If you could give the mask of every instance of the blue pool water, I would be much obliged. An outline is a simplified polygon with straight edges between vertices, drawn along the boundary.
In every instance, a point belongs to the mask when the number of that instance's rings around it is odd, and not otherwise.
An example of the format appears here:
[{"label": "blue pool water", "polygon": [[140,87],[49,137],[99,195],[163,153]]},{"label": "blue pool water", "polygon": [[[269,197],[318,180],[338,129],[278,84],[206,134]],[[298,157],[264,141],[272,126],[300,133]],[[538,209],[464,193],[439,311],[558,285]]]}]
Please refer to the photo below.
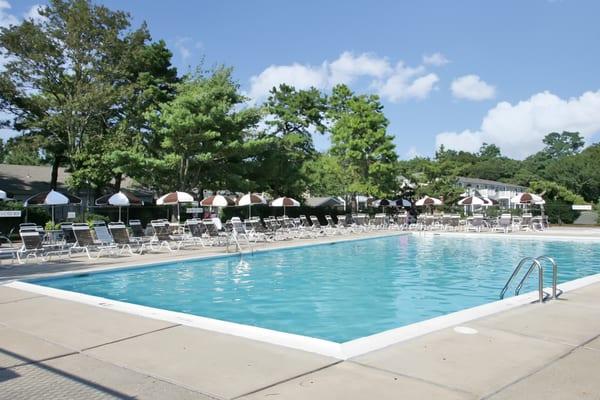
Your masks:
[{"label": "blue pool water", "polygon": [[[265,252],[243,256],[246,265],[240,264],[240,256],[194,261],[182,261],[169,264],[53,279],[37,280],[36,284],[127,302],[314,337],[337,342],[343,342],[496,300],[503,285],[518,261],[525,256],[546,254],[556,258],[560,267],[559,283],[599,272],[600,245],[596,243],[500,238],[401,235],[388,237]],[[535,284],[533,279],[527,289],[533,290]]]}]

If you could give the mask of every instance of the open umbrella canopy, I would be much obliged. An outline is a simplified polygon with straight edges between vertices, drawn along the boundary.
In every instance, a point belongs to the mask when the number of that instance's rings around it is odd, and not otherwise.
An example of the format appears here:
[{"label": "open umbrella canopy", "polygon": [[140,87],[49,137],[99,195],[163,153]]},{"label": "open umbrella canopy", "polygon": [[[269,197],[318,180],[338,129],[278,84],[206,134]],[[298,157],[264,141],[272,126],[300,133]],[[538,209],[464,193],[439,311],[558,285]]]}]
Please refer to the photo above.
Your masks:
[{"label": "open umbrella canopy", "polygon": [[490,204],[491,206],[491,202],[486,201],[484,198],[476,196],[470,196],[462,199],[456,204],[461,205],[469,205],[473,206],[478,205],[485,205]]},{"label": "open umbrella canopy", "polygon": [[8,200],[12,199],[12,196],[4,190],[0,190],[0,200]]},{"label": "open umbrella canopy", "polygon": [[266,204],[267,200],[262,196],[258,194],[247,194],[243,196],[237,202],[238,206],[242,206],[260,204]]},{"label": "open umbrella canopy", "polygon": [[47,192],[41,192],[25,200],[24,204],[26,207],[32,205],[44,205],[53,206],[58,205],[77,204],[81,204],[81,199],[75,196],[69,194],[58,192],[54,190],[51,190]]},{"label": "open umbrella canopy", "polygon": [[271,202],[271,206],[276,207],[298,207],[300,206],[300,202],[292,198],[286,197],[279,197]]},{"label": "open umbrella canopy", "polygon": [[175,191],[177,192],[171,192],[164,195],[160,197],[157,201],[157,205],[176,205],[174,204],[193,202],[194,200],[193,196],[185,192]]},{"label": "open umbrella canopy", "polygon": [[497,200],[489,198],[490,197],[483,197],[482,199],[486,202],[485,205],[495,205],[499,204]]},{"label": "open umbrella canopy", "polygon": [[400,199],[396,199],[392,201],[391,201],[390,205],[398,207],[410,207],[412,206],[412,202],[410,200],[401,198]]},{"label": "open umbrella canopy", "polygon": [[386,199],[377,199],[379,200],[375,200],[372,204],[373,207],[387,207],[393,205],[391,200]]},{"label": "open umbrella canopy", "polygon": [[427,196],[424,197],[416,201],[415,204],[417,206],[438,206],[443,204],[443,202],[439,199]]},{"label": "open umbrella canopy", "polygon": [[227,197],[220,195],[215,195],[205,198],[199,203],[203,206],[214,207],[224,207],[231,206],[235,205],[235,202],[231,199]]},{"label": "open umbrella canopy", "polygon": [[143,205],[143,201],[134,195],[128,192],[122,191],[112,194],[108,194],[96,199],[95,204],[98,205],[110,205],[114,206],[123,207],[134,205]]},{"label": "open umbrella canopy", "polygon": [[510,199],[512,203],[521,204],[545,204],[545,202],[542,197],[536,194],[526,192],[518,195]]}]

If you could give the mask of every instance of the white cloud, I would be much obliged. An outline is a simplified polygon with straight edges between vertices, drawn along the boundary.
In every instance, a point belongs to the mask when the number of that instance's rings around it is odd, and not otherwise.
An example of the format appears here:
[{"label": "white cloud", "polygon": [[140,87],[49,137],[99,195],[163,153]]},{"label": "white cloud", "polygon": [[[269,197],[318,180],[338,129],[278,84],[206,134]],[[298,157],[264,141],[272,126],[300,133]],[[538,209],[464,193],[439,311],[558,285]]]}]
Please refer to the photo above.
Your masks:
[{"label": "white cloud", "polygon": [[426,75],[422,75],[425,71],[424,67],[411,68],[406,66],[400,62],[396,67],[395,72],[384,81],[375,84],[380,95],[392,102],[396,102],[412,98],[421,99],[426,98],[436,83],[439,79],[436,74],[431,73]]},{"label": "white cloud", "polygon": [[497,144],[506,155],[517,158],[523,158],[543,148],[542,138],[550,132],[575,131],[580,132],[585,139],[589,139],[596,133],[600,132],[600,90],[595,92],[587,92],[576,98],[563,99],[547,91],[535,94],[528,99],[517,103],[513,105],[507,102],[501,102],[488,111],[478,131],[449,132],[439,133],[436,138],[436,146],[444,145],[449,148],[463,150],[476,151],[483,142]]},{"label": "white cloud", "polygon": [[251,85],[248,95],[255,100],[266,96],[272,88],[286,82],[298,89],[307,89],[311,87],[326,88],[328,80],[328,75],[326,66],[316,67],[307,65],[295,64],[284,66],[271,65],[258,75],[251,77],[250,81]]},{"label": "white cloud", "polygon": [[351,84],[362,78],[370,81],[369,86],[386,99],[393,102],[409,99],[422,99],[426,97],[440,79],[434,74],[427,74],[425,66],[410,67],[399,61],[394,68],[387,59],[367,53],[356,55],[350,52],[343,52],[337,59],[331,62],[325,61],[320,65],[306,65],[295,63],[288,65],[271,65],[259,74],[251,77],[248,95],[256,101],[265,97],[272,88],[284,83],[292,85],[299,89],[314,87],[320,89],[327,89],[339,83]]},{"label": "white cloud", "polygon": [[495,98],[495,87],[485,82],[477,75],[465,75],[454,80],[451,85],[452,94],[457,98],[478,101]]},{"label": "white cloud", "polygon": [[29,10],[24,14],[24,18],[33,20],[35,22],[39,23],[45,20],[47,18],[40,15],[40,10],[43,6],[39,4],[34,4],[36,5],[31,6]]},{"label": "white cloud", "polygon": [[449,63],[450,61],[442,54],[438,52],[431,54],[425,54],[422,59],[424,64],[427,65],[438,66],[442,66]]},{"label": "white cloud", "polygon": [[365,53],[357,56],[350,52],[344,52],[334,61],[330,65],[330,83],[333,85],[340,83],[352,83],[357,77],[366,76],[380,78],[392,71],[390,64],[386,59],[377,57],[373,55]]},{"label": "white cloud", "polygon": [[17,18],[13,15],[8,12],[8,11],[11,7],[10,3],[8,1],[4,0],[0,0],[0,27],[7,27],[10,25],[15,25],[19,22]]}]

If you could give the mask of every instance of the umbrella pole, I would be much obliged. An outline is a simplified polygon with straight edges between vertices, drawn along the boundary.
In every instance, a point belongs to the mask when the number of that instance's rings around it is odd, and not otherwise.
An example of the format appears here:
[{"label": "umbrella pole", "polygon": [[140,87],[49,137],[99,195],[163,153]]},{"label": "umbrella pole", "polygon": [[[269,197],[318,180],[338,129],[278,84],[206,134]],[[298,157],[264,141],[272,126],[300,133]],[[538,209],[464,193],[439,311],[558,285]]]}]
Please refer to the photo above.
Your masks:
[{"label": "umbrella pole", "polygon": [[286,208],[284,204],[283,209],[284,212],[283,213],[284,218],[286,215]]},{"label": "umbrella pole", "polygon": [[51,210],[52,226],[52,230],[54,227],[54,205],[51,206]]},{"label": "umbrella pole", "polygon": [[251,217],[251,204],[249,204],[248,208],[249,206],[249,215],[248,219],[252,218]]},{"label": "umbrella pole", "polygon": [[181,203],[177,202],[177,218],[179,224],[180,221],[180,204]]},{"label": "umbrella pole", "polygon": [[119,206],[118,209],[118,222],[121,222],[121,206]]}]

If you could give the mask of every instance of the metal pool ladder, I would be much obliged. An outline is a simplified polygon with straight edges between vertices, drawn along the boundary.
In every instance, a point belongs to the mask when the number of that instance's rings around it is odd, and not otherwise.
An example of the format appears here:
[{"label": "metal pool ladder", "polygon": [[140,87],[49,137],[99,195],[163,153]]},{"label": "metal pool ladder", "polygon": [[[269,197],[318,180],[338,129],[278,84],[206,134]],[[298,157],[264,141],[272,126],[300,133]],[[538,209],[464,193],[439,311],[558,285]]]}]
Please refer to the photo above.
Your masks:
[{"label": "metal pool ladder", "polygon": [[[539,303],[541,304],[549,298],[556,299],[562,294],[562,290],[557,289],[557,271],[558,269],[556,261],[552,258],[545,255],[537,257],[526,257],[520,260],[513,272],[500,293],[500,299],[503,299],[511,283],[517,276],[523,266],[530,262],[530,266],[519,282],[515,290],[515,295],[519,294],[525,282],[532,272],[537,268],[538,272],[538,283]],[[552,294],[548,294],[544,290],[543,276],[544,270],[542,263],[544,261],[550,262],[552,266]]]}]

